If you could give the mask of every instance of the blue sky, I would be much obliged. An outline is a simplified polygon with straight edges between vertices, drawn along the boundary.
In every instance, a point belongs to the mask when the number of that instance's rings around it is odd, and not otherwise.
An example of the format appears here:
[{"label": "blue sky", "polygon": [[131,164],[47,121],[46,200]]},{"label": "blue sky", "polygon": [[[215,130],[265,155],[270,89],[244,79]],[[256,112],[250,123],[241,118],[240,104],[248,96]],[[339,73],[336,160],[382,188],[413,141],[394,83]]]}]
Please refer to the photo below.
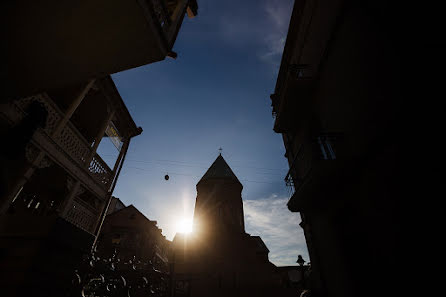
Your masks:
[{"label": "blue sky", "polygon": [[[294,265],[299,253],[309,260],[298,214],[289,212],[285,206],[290,196],[283,179],[288,170],[281,136],[272,131],[273,123],[269,95],[273,92],[293,4],[292,0],[248,1],[234,1],[200,0],[199,5],[199,15],[193,19],[185,18],[174,47],[178,55],[176,60],[170,59],[115,74],[112,77],[135,122],[144,129],[143,133],[132,140],[125,164],[114,192],[126,205],[133,204],[150,219],[156,220],[168,239],[173,239],[178,221],[182,218],[192,218],[196,192],[195,185],[218,155],[221,146],[224,157],[244,186],[242,196],[244,201],[246,229],[249,234],[261,236],[270,250],[270,260],[277,265]],[[103,144],[100,149],[104,159],[110,162],[117,153]],[[170,180],[164,181],[164,174],[169,174]]]}]

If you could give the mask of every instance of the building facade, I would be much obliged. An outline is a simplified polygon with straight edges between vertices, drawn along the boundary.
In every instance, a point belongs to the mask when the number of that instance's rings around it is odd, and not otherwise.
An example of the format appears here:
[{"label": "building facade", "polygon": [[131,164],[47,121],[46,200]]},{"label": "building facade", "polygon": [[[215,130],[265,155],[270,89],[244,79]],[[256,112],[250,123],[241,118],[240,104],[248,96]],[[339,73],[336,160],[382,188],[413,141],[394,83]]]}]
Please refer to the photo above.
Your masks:
[{"label": "building facade", "polygon": [[[139,135],[143,130],[136,126],[109,75],[121,71],[162,60],[167,56],[176,58],[173,47],[185,14],[193,18],[199,9],[195,0],[155,0],[62,2],[49,0],[40,3],[10,2],[1,4],[5,61],[0,71],[2,94],[0,98],[0,134],[7,142],[1,143],[0,156],[0,269],[8,273],[0,281],[4,293],[8,296],[63,296],[72,284],[73,273],[83,255],[90,252],[109,207],[110,201],[132,137]],[[109,139],[118,150],[118,157],[108,164],[96,153],[103,139]],[[115,209],[120,203],[110,205]]]},{"label": "building facade", "polygon": [[[60,89],[52,89],[47,92],[7,102],[0,105],[0,127],[3,139],[9,139],[8,145],[3,146],[1,151],[0,208],[0,243],[2,251],[1,259],[2,271],[9,271],[7,277],[2,278],[2,286],[13,296],[19,296],[34,291],[44,295],[60,294],[63,286],[70,280],[73,266],[82,254],[89,251],[97,235],[103,220],[128,149],[131,138],[140,134],[143,130],[135,124],[120,96],[111,78],[107,77]],[[111,140],[120,152],[111,169],[96,151],[100,143]],[[50,279],[59,280],[48,288]]]},{"label": "building facade", "polygon": [[137,209],[132,205],[119,209],[106,216],[98,238],[97,249],[99,256],[109,258],[114,254],[122,261],[126,261],[134,259],[138,261],[151,261],[155,269],[164,272],[168,272],[170,268],[168,256],[171,242],[162,235],[162,230],[157,227],[157,222],[149,220]]},{"label": "building facade", "polygon": [[114,73],[162,60],[167,56],[176,57],[172,49],[186,13],[191,18],[197,14],[198,6],[196,0],[121,0],[81,1],[71,2],[52,0],[47,0],[38,4],[31,2],[6,2],[1,4],[2,19],[2,27],[6,28],[4,38],[5,63],[0,74],[0,80],[7,83],[2,86],[2,99],[7,98],[33,95],[47,90],[80,83]]},{"label": "building facade", "polygon": [[259,236],[251,236],[245,232],[243,205],[241,193],[243,187],[226,162],[220,155],[197,184],[197,196],[195,205],[193,233],[189,234],[176,234],[174,239],[171,260],[173,264],[174,288],[174,296],[281,296],[281,276],[276,271],[276,266],[268,261],[269,250]]},{"label": "building facade", "polygon": [[126,207],[125,205],[119,198],[112,196],[112,198],[110,202],[109,206],[107,210],[107,215],[108,215],[114,212],[124,208]]},{"label": "building facade", "polygon": [[312,296],[376,296],[394,292],[398,270],[395,261],[398,256],[397,242],[401,228],[399,202],[402,196],[400,190],[402,170],[399,138],[400,57],[389,19],[394,16],[387,8],[379,7],[368,2],[362,3],[351,1],[295,1],[275,90],[271,96],[274,119],[274,131],[282,134],[290,170],[284,180],[293,191],[287,206],[291,211],[300,213],[311,261],[312,275]]},{"label": "building facade", "polygon": [[292,288],[295,293],[294,296],[300,296],[308,287],[309,276],[311,272],[310,265],[302,265],[297,266],[281,266],[277,267],[277,272],[281,275],[282,279],[283,286],[287,288]]}]

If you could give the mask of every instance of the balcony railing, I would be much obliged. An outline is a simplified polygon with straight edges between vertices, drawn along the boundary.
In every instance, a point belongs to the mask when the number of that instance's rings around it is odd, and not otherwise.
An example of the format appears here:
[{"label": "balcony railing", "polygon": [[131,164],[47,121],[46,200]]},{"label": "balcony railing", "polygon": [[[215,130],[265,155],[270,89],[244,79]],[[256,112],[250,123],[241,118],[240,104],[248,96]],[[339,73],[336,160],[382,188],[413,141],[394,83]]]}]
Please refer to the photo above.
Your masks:
[{"label": "balcony railing", "polygon": [[98,181],[106,187],[110,185],[112,176],[110,168],[108,166],[99,155],[96,154],[93,158],[88,168],[91,175]]},{"label": "balcony railing", "polygon": [[74,200],[72,205],[64,218],[69,222],[78,227],[88,232],[93,234],[95,230],[96,224],[98,217],[98,212],[92,209],[92,208],[78,200]]},{"label": "balcony railing", "polygon": [[285,178],[284,178],[286,186],[288,187],[291,197],[299,188],[308,175],[311,169],[311,155],[307,145],[302,144],[297,151],[290,166],[290,168]]},{"label": "balcony railing", "polygon": [[53,136],[53,133],[64,114],[50,98],[45,94],[37,95],[21,99],[15,102],[17,108],[21,114],[19,117],[23,118],[27,106],[33,101],[37,101],[44,105],[48,112],[48,116],[45,127],[43,130],[47,136],[60,146],[64,152],[70,156],[80,167],[87,168],[91,177],[104,187],[107,190],[112,180],[112,171],[104,161],[96,153],[88,166],[85,163],[88,156],[91,152],[91,147],[82,135],[72,123],[68,121],[66,125],[62,128],[60,132]]}]

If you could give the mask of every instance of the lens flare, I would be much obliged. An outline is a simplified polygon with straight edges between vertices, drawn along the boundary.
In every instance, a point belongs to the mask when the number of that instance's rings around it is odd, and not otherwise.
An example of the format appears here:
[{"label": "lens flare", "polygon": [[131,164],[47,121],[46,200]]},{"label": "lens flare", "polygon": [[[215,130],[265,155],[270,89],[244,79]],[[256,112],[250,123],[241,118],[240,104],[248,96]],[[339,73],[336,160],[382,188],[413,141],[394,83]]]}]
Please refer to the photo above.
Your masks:
[{"label": "lens flare", "polygon": [[179,220],[178,220],[176,224],[176,232],[181,233],[187,234],[192,232],[192,219],[189,219],[183,218]]}]

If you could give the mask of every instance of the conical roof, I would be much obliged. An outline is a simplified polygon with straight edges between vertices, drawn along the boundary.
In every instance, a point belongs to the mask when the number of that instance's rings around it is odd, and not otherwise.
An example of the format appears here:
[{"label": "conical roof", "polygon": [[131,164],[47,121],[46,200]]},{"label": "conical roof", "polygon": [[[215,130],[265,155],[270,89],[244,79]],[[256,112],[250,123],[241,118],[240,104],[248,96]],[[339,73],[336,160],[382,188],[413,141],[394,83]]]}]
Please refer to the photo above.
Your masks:
[{"label": "conical roof", "polygon": [[220,154],[207,171],[200,180],[199,183],[206,180],[215,179],[229,179],[234,181],[240,183],[240,182],[224,159]]}]

